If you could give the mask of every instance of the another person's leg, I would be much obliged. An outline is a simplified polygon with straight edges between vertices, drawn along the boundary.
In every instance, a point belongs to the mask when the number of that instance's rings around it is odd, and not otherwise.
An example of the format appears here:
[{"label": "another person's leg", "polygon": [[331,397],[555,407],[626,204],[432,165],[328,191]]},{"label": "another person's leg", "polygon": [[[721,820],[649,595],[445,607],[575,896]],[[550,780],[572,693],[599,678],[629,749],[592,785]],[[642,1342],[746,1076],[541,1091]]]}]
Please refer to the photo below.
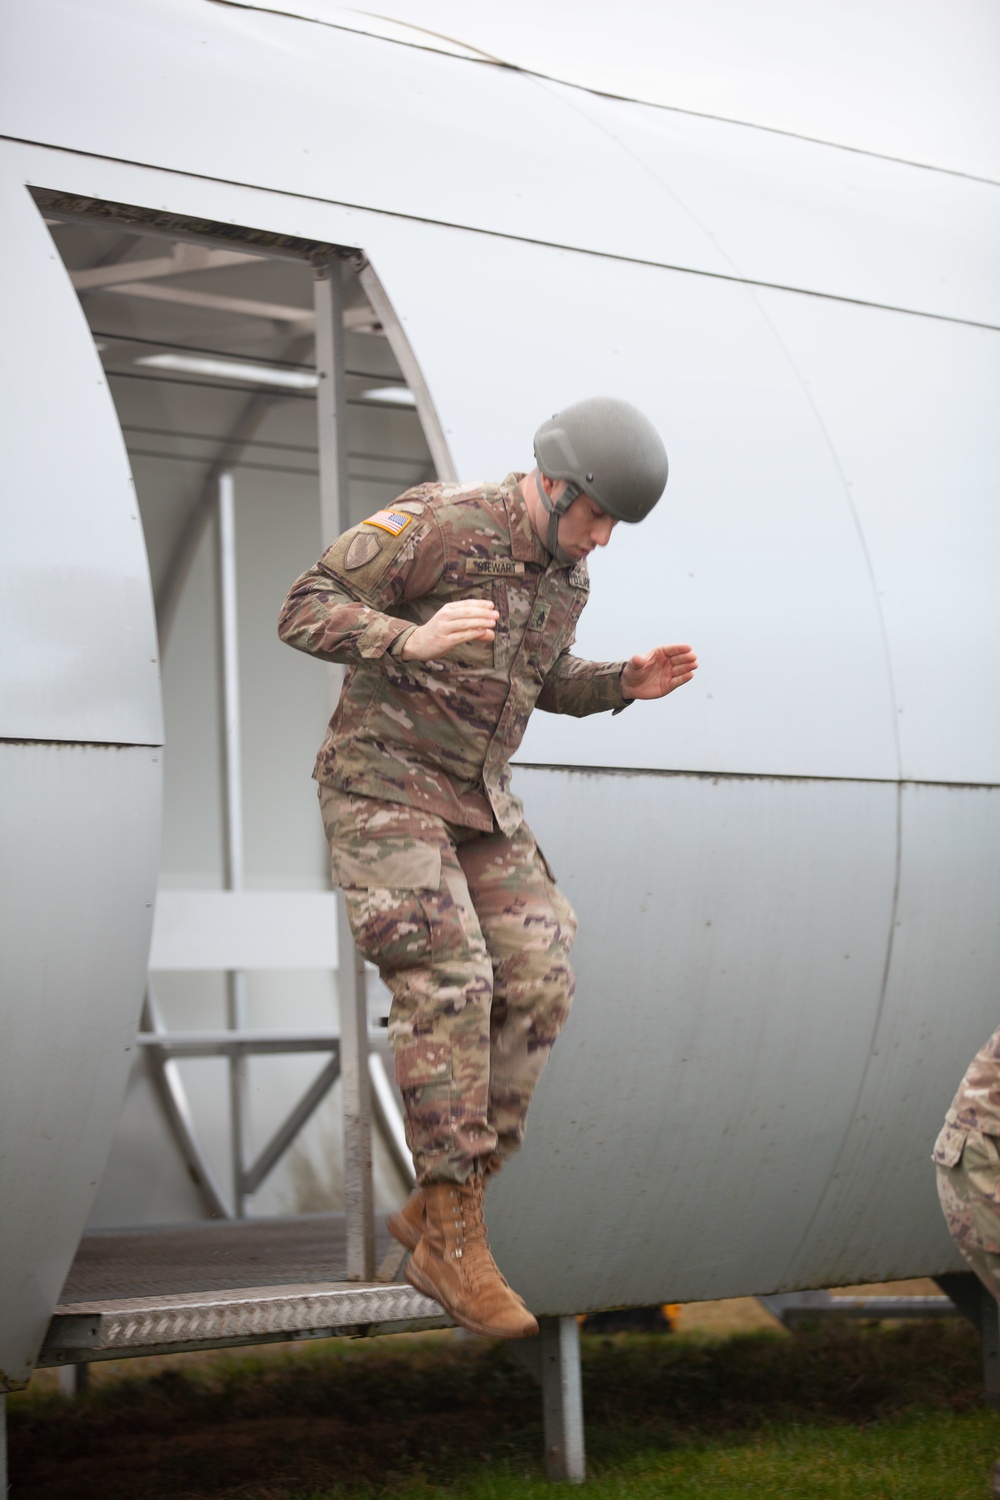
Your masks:
[{"label": "another person's leg", "polygon": [[942,1149],[940,1142],[935,1152],[939,1198],[949,1230],[958,1248],[989,1291],[1000,1303],[1000,1144],[996,1137],[975,1130],[965,1131],[949,1126],[943,1131],[954,1143],[950,1150]]},{"label": "another person's leg", "polygon": [[[950,1233],[962,1255],[983,1284],[1000,1304],[1000,1143],[995,1136],[946,1124],[939,1137],[934,1150],[939,1198]],[[1000,1498],[1000,1462],[998,1458],[991,1474],[992,1493]]]}]

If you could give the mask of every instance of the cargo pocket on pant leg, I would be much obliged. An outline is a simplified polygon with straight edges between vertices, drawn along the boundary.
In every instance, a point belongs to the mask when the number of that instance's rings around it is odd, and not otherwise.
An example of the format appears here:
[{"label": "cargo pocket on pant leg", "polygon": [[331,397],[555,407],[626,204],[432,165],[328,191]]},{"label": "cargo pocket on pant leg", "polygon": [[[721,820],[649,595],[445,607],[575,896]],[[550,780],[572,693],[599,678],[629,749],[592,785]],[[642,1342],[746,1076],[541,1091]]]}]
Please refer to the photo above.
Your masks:
[{"label": "cargo pocket on pant leg", "polygon": [[436,892],[441,884],[441,851],[429,845],[400,845],[396,840],[372,841],[359,852],[332,850],[333,875],[344,890],[351,930],[360,953],[379,968],[383,978],[392,986],[390,975],[431,962],[432,928],[426,905],[419,893]]},{"label": "cargo pocket on pant leg", "polygon": [[942,1128],[936,1140],[932,1153],[932,1159],[936,1165],[951,1168],[956,1167],[961,1161],[968,1133],[966,1130],[947,1122]]},{"label": "cargo pocket on pant leg", "polygon": [[415,1158],[451,1150],[453,1146],[453,1076],[451,1043],[445,1040],[431,1039],[412,1042],[398,1047],[395,1053],[396,1080],[403,1098],[408,1128],[410,1148]]}]

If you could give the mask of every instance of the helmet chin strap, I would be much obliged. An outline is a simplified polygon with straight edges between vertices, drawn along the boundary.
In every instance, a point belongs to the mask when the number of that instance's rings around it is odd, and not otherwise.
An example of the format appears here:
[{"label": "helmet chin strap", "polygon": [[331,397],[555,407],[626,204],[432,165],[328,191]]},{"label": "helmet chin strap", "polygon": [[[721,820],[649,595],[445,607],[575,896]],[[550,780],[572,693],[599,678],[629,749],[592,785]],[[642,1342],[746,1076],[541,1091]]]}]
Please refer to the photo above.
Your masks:
[{"label": "helmet chin strap", "polygon": [[566,490],[557,503],[553,502],[542,484],[542,471],[537,469],[536,487],[540,498],[549,518],[545,544],[548,551],[561,566],[570,566],[576,561],[563,551],[558,544],[558,528],[560,519],[565,513],[573,502],[582,492],[581,488],[571,481],[567,482]]}]

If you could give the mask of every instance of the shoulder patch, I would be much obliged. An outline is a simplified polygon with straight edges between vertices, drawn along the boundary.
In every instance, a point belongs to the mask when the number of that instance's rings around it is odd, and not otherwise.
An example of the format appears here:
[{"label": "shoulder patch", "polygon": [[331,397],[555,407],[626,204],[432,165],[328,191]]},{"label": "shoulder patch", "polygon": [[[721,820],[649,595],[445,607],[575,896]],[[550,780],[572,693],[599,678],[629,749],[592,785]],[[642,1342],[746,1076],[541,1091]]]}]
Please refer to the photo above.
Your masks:
[{"label": "shoulder patch", "polygon": [[382,510],[367,519],[361,524],[375,526],[395,536],[399,535],[411,522],[414,517],[397,510]]},{"label": "shoulder patch", "polygon": [[381,548],[381,544],[378,538],[372,533],[357,533],[352,541],[345,556],[344,563],[345,569],[352,570],[364,565],[377,555]]}]

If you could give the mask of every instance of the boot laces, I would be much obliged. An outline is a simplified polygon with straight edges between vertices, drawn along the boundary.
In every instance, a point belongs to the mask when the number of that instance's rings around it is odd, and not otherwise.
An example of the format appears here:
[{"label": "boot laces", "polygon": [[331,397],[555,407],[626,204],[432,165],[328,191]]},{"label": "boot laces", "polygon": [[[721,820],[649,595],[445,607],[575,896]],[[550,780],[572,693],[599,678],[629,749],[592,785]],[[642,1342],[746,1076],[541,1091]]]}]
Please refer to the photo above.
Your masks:
[{"label": "boot laces", "polygon": [[456,1205],[462,1226],[462,1238],[456,1258],[460,1261],[464,1277],[474,1290],[478,1290],[484,1283],[496,1279],[504,1282],[489,1248],[483,1211],[482,1185],[474,1183],[458,1189]]}]

